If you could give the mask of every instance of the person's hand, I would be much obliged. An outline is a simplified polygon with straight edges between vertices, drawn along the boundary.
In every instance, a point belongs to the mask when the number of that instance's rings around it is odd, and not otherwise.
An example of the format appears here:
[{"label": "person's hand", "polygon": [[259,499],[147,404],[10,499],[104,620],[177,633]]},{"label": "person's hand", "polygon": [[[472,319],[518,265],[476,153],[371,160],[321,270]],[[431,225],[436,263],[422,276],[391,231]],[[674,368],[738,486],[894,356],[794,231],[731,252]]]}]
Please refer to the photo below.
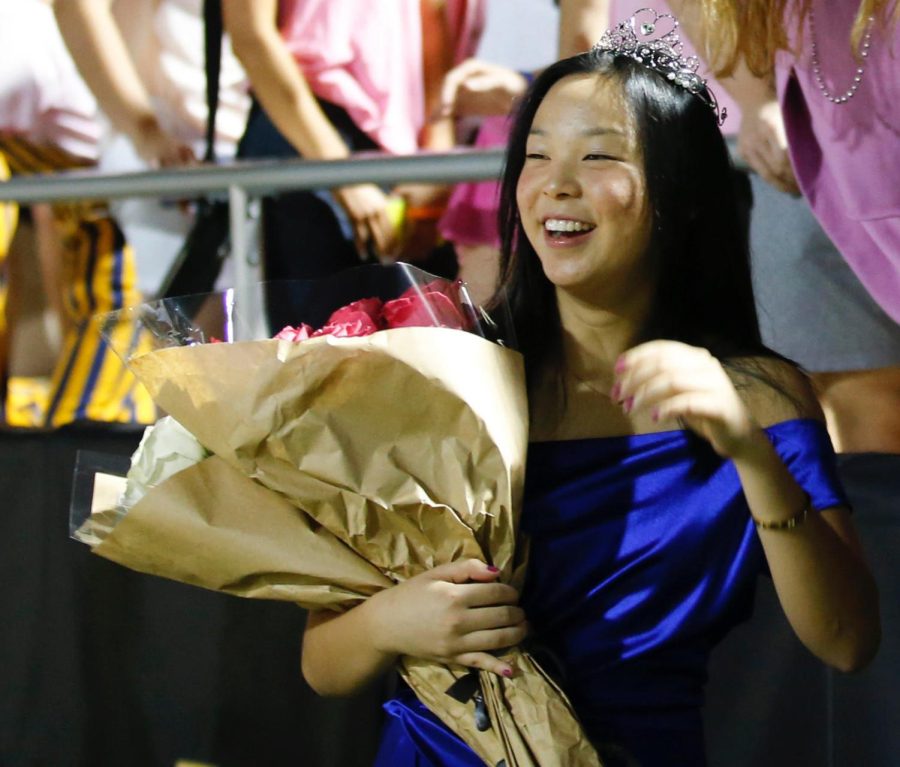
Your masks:
[{"label": "person's hand", "polygon": [[525,638],[527,631],[524,612],[517,605],[519,593],[510,586],[497,582],[499,572],[475,558],[439,566],[374,595],[365,603],[370,615],[371,642],[381,652],[410,656],[485,670],[504,676],[513,676],[514,669],[494,656],[491,651],[515,645]]},{"label": "person's hand", "polygon": [[449,193],[448,186],[433,184],[403,184],[394,188],[393,194],[403,200],[404,213],[401,238],[398,255],[402,260],[414,263],[425,260],[437,245],[439,241],[438,223],[445,209]]},{"label": "person's hand", "polygon": [[515,100],[525,92],[528,84],[524,76],[519,72],[511,68],[475,59],[467,59],[448,72],[442,84],[440,104],[436,118],[505,115],[509,113]]},{"label": "person's hand", "polygon": [[353,227],[355,244],[359,254],[366,254],[369,247],[373,247],[376,257],[389,260],[395,257],[399,244],[396,230],[392,222],[388,209],[388,196],[375,184],[359,184],[335,189],[335,197],[347,213]]},{"label": "person's hand", "polygon": [[774,99],[753,105],[742,105],[742,119],[737,144],[738,152],[751,168],[767,182],[779,190],[797,196],[800,192],[789,157],[786,134],[782,116],[778,102]]},{"label": "person's hand", "polygon": [[153,168],[175,167],[195,164],[197,159],[192,148],[186,143],[176,138],[162,129],[154,118],[153,121],[141,123],[131,136],[132,141],[139,156]]},{"label": "person's hand", "polygon": [[677,420],[708,441],[718,454],[727,458],[735,458],[746,448],[753,446],[760,431],[720,362],[707,350],[677,342],[660,340],[648,342],[632,348],[620,356],[616,363],[615,382],[610,396],[622,405],[624,412],[631,413],[643,408],[656,421]]}]

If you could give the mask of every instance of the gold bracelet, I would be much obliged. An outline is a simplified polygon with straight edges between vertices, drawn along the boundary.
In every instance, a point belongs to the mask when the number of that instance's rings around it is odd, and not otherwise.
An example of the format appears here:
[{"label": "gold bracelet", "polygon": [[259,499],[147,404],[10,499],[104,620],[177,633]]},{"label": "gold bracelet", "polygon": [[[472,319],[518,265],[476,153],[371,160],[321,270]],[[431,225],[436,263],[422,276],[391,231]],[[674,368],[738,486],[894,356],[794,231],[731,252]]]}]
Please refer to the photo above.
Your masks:
[{"label": "gold bracelet", "polygon": [[756,528],[762,530],[788,530],[802,525],[805,521],[808,515],[810,508],[810,504],[808,500],[799,512],[787,519],[775,521],[764,521],[750,515]]}]

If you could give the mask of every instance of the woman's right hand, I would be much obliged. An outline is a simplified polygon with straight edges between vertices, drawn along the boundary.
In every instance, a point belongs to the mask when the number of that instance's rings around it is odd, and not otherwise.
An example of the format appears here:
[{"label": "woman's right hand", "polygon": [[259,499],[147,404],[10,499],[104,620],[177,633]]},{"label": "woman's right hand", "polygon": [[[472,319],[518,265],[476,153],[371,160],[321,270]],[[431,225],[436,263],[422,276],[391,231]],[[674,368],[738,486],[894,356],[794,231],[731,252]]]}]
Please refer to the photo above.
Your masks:
[{"label": "woman's right hand", "polygon": [[397,232],[391,220],[388,210],[388,196],[375,184],[359,184],[335,189],[335,197],[347,213],[353,227],[354,239],[357,251],[364,256],[370,243],[379,259],[390,260],[396,255],[399,245]]},{"label": "woman's right hand", "polygon": [[517,644],[524,639],[528,631],[524,612],[517,604],[520,594],[511,586],[496,582],[500,572],[475,558],[439,566],[374,595],[366,603],[370,616],[371,642],[382,653],[405,655],[486,670],[509,678],[516,670],[490,653]]}]

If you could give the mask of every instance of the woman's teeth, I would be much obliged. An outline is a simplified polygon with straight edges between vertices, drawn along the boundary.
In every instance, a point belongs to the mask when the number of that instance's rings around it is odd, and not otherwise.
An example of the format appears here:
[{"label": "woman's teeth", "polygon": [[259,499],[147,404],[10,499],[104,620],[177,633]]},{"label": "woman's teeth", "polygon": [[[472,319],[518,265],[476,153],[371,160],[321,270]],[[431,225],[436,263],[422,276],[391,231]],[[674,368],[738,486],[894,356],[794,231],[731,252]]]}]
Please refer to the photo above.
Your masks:
[{"label": "woman's teeth", "polygon": [[589,231],[594,228],[594,225],[584,222],[572,220],[556,219],[549,219],[544,222],[544,229],[551,233],[576,233]]}]

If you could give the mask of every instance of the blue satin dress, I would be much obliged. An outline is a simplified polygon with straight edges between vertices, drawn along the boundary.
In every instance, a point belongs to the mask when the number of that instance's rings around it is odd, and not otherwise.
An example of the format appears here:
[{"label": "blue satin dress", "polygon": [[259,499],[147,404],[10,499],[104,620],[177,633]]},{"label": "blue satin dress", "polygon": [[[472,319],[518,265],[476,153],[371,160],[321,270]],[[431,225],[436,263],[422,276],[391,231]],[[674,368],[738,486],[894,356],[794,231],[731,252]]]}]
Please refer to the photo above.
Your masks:
[{"label": "blue satin dress", "polygon": [[[719,458],[705,442],[686,430],[637,435],[530,444],[522,527],[531,540],[529,574],[521,600],[538,639],[558,663],[561,680],[590,738],[606,757],[609,766],[636,762],[644,767],[693,767],[705,764],[701,711],[708,653],[727,631],[750,616],[756,578],[767,567],[733,463]],[[405,689],[385,705],[388,716],[376,765],[380,767],[479,767],[481,760]],[[799,419],[777,423],[765,431],[816,510],[847,504],[837,476],[834,453],[825,427],[815,420]]]}]

